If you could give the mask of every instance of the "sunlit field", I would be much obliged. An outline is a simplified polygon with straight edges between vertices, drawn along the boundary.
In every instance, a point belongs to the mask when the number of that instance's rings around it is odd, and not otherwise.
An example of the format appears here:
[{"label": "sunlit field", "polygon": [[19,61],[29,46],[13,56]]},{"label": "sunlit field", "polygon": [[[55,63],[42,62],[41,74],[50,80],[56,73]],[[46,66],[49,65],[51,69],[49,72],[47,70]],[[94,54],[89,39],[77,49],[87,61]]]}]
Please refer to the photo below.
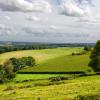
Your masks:
[{"label": "sunlit field", "polygon": [[[100,76],[90,76],[78,78],[71,80],[65,80],[57,82],[50,82],[50,80],[46,79],[41,80],[25,81],[27,82],[19,80],[19,75],[16,79],[16,81],[14,81],[14,82],[2,85],[0,85],[0,99],[3,100],[38,100],[39,97],[40,99],[41,100],[75,100],[73,99],[80,95],[83,96],[84,96],[91,95],[89,96],[99,95],[100,93]],[[47,78],[48,76],[47,74],[47,77],[43,76],[44,79],[44,77]],[[16,83],[17,80],[20,82]],[[41,79],[40,75],[39,78]],[[36,79],[35,76],[34,78]],[[78,100],[77,98],[76,100]],[[91,100],[90,98],[89,100]],[[97,100],[99,100],[98,98]],[[27,77],[26,78],[27,80]]]},{"label": "sunlit field", "polygon": [[36,65],[34,67],[26,68],[20,71],[21,72],[53,72],[51,71],[56,72],[67,72],[71,71],[69,72],[74,71],[86,71],[90,68],[88,66],[89,58],[89,54],[83,55],[78,55],[72,56],[72,53],[75,53],[80,52],[84,49],[81,47],[77,47],[73,48],[60,48],[50,49],[38,50],[34,50],[18,51],[6,53],[0,55],[0,63],[2,63],[8,59],[12,57],[16,57],[19,58],[25,56],[25,57],[27,56],[31,56],[35,58],[36,60]]}]

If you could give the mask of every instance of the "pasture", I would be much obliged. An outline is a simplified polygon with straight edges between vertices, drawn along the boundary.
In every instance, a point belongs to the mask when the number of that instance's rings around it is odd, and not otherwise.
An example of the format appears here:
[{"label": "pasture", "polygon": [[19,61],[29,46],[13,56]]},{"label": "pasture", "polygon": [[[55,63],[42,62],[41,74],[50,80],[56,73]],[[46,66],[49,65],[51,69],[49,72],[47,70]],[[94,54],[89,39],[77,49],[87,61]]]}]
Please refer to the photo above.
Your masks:
[{"label": "pasture", "polygon": [[[17,74],[15,78],[10,82],[3,84],[0,85],[0,100],[82,100],[76,98],[79,96],[83,96],[83,97],[88,95],[93,96],[97,95],[100,96],[100,76],[98,75],[92,76],[88,76],[80,77],[80,75],[70,74]],[[80,71],[84,72],[88,72],[91,70],[88,65],[90,58],[89,59],[90,54],[89,52],[85,54],[81,55],[72,55],[72,53],[78,53],[83,51],[83,49],[84,48],[80,47],[72,48],[59,48],[51,49],[35,50],[31,50],[17,51],[0,54],[0,62],[1,64],[5,62],[8,59],[14,57],[18,58],[23,57],[31,56],[35,58],[36,60],[36,65],[33,67],[27,67],[19,71],[22,72],[66,72],[76,72]],[[63,80],[54,80],[52,81],[51,79],[57,77],[64,77],[67,79]],[[82,99],[83,100],[85,100],[86,99]]]},{"label": "pasture", "polygon": [[76,55],[72,56],[72,53],[77,53],[82,51],[84,49],[81,47],[72,47],[74,48],[70,47],[72,48],[57,48],[51,49],[35,50],[31,50],[17,51],[5,53],[0,55],[0,62],[1,64],[7,60],[8,59],[12,57],[14,57],[19,58],[25,56],[23,57],[31,56],[35,58],[36,60],[36,65],[33,67],[27,68],[27,67],[19,72],[67,72],[82,71],[86,71],[90,69],[88,66],[89,60],[90,60],[89,57],[89,53],[85,55]]},{"label": "pasture", "polygon": [[[3,100],[38,100],[39,97],[40,99],[41,100],[74,100],[76,97],[82,95],[80,96],[84,96],[91,95],[89,96],[99,95],[100,97],[99,93],[100,95],[100,76],[84,76],[86,77],[82,77],[71,80],[64,80],[57,82],[52,82],[51,84],[50,80],[46,79],[42,80],[38,80],[25,82],[15,83],[15,81],[7,84],[0,85],[0,99]],[[75,99],[78,100],[86,100],[84,99]],[[91,100],[95,100],[93,99],[88,99]],[[18,77],[17,79],[19,80]],[[100,99],[95,99],[98,100]]]}]

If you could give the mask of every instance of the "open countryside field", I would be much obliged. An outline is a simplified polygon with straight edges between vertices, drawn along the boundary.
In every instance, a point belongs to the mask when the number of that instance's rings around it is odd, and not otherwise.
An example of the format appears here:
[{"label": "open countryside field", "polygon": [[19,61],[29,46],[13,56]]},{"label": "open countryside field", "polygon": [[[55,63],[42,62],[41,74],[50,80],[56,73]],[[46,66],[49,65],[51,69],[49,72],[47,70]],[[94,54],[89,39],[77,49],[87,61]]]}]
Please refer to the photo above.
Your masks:
[{"label": "open countryside field", "polygon": [[76,47],[74,48],[58,48],[52,49],[36,50],[29,50],[21,51],[17,51],[6,53],[0,55],[0,63],[2,63],[8,59],[12,57],[18,57],[16,58],[22,57],[31,56],[35,58],[36,60],[36,65],[34,67],[26,68],[20,71],[21,72],[67,72],[82,71],[86,71],[91,68],[88,67],[89,59],[89,54],[83,55],[76,55],[72,56],[72,53],[75,53],[80,52],[84,49],[81,47]]},{"label": "open countryside field", "polygon": [[[43,80],[32,81],[28,82],[24,82],[16,83],[15,81],[11,83],[0,85],[0,100],[100,100],[98,99],[93,99],[93,95],[94,97],[96,94],[96,97],[100,96],[100,76],[86,76],[88,77],[84,76],[86,77],[82,77],[71,80],[64,80],[57,82],[49,82],[51,81],[47,79]],[[88,96],[87,95],[92,97],[91,99],[74,99],[78,96],[80,96],[80,95],[84,97],[84,96]]]},{"label": "open countryside field", "polygon": [[[16,77],[10,82],[3,84],[0,85],[0,100],[98,100],[100,99],[100,76],[98,75],[90,76],[86,76],[82,77],[80,76],[84,74],[16,74]],[[90,52],[80,55],[72,55],[72,53],[79,53],[83,51],[83,49],[82,47],[79,47],[75,48],[57,48],[53,49],[35,50],[29,50],[4,53],[0,55],[0,62],[1,64],[5,62],[8,59],[12,57],[20,58],[21,57],[31,56],[35,58],[36,60],[36,65],[33,67],[27,67],[21,70],[20,72],[53,72],[77,72],[81,71],[84,72],[88,72],[91,70],[88,64],[90,60],[89,55],[90,57]],[[99,98],[99,99],[95,99],[95,98]],[[86,98],[90,97],[89,98],[89,99]],[[62,79],[59,78],[64,78]]]},{"label": "open countryside field", "polygon": [[66,74],[68,75],[62,74],[17,74],[15,79],[14,80],[15,82],[18,81],[33,80],[42,80],[47,79],[51,77],[64,76],[71,77],[73,75],[70,75]]}]

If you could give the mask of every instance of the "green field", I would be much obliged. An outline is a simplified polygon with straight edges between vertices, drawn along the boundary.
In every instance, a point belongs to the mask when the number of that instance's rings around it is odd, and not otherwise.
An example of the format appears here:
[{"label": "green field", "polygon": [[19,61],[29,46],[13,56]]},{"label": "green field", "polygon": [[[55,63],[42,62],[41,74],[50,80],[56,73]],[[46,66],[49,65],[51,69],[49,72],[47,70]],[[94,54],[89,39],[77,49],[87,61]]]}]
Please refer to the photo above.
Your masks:
[{"label": "green field", "polygon": [[[47,79],[51,77],[61,76],[65,76],[65,74],[60,75],[62,74],[17,74],[16,78],[14,80],[15,82],[18,81],[31,80],[42,80]],[[66,76],[70,77],[72,75],[66,75]]]},{"label": "green field", "polygon": [[89,59],[89,54],[83,55],[77,55],[73,56],[70,54],[80,52],[84,49],[81,47],[75,47],[73,48],[60,48],[50,49],[38,50],[34,50],[18,51],[6,53],[0,55],[0,63],[2,63],[8,59],[12,57],[17,57],[30,56],[34,57],[36,60],[36,65],[34,67],[26,68],[20,71],[21,72],[67,72],[82,71],[86,71],[91,68],[88,67]]},{"label": "green field", "polygon": [[[48,79],[38,80],[26,82],[15,83],[15,81],[7,84],[0,85],[0,100],[38,100],[39,96],[40,98],[40,100],[72,100],[76,97],[80,95],[82,96],[91,95],[95,95],[99,94],[100,97],[100,76],[88,76],[86,77],[82,77],[71,80],[64,80],[59,82],[59,84],[57,84],[58,82],[51,83]],[[22,76],[20,75],[16,77],[16,80],[19,80],[19,76],[21,78]],[[40,78],[41,76],[36,76],[37,78],[42,79]],[[94,100],[94,99],[88,99],[90,100]],[[44,78],[46,76],[42,76]],[[96,99],[95,100],[99,100],[100,99]],[[23,80],[22,78],[20,81]],[[49,77],[51,77],[50,74]],[[48,76],[47,74],[47,76],[46,79]],[[81,100],[83,100],[82,98]],[[30,79],[30,76],[29,77]]]},{"label": "green field", "polygon": [[[100,98],[99,99],[95,99],[92,97],[100,97],[100,76],[98,75],[91,76],[87,76],[81,77],[80,74],[17,74],[15,78],[10,82],[3,84],[0,85],[0,100],[96,100],[100,100]],[[28,67],[24,69],[21,70],[21,72],[65,72],[76,72],[80,71],[84,72],[88,72],[90,68],[89,68],[88,64],[90,60],[89,58],[90,54],[91,53],[87,53],[83,55],[72,55],[72,53],[78,53],[83,51],[83,48],[81,47],[79,48],[57,48],[53,49],[37,50],[30,50],[22,51],[10,52],[2,54],[0,54],[0,62],[1,64],[5,62],[8,59],[12,57],[17,57],[15,58],[30,56],[34,57],[36,60],[36,65],[33,67]],[[53,80],[52,82],[52,78],[54,78],[64,77],[67,79],[63,80]],[[86,97],[85,99],[77,99],[77,97],[81,97],[79,96]],[[87,99],[87,96],[90,96],[89,99]]]}]

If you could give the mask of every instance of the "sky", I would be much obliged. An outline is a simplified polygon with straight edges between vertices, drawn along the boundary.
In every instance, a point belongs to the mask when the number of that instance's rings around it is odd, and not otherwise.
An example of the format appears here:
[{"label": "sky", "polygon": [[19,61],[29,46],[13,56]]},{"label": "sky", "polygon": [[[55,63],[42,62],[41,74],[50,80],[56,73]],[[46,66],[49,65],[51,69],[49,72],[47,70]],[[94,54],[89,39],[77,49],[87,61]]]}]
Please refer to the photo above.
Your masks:
[{"label": "sky", "polygon": [[100,40],[100,0],[0,0],[0,41],[16,41],[35,42],[43,42],[62,43],[87,43],[85,42],[91,43],[95,42],[98,40]]}]

